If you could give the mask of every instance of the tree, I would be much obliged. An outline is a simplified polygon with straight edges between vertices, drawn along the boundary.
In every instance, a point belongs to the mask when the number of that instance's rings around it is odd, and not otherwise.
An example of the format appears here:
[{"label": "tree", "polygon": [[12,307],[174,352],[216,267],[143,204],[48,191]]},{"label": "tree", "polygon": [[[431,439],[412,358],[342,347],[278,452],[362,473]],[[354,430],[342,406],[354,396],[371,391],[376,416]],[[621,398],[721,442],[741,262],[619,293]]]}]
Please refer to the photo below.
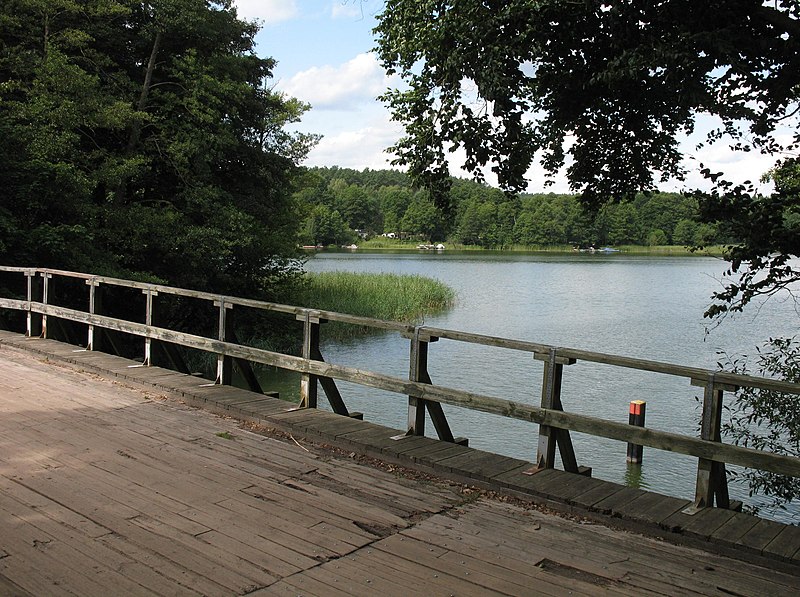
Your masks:
[{"label": "tree", "polygon": [[[727,140],[734,151],[758,151],[776,156],[800,143],[798,97],[800,82],[800,4],[793,0],[739,0],[593,3],[589,2],[448,0],[441,1],[387,0],[377,28],[379,58],[390,74],[399,74],[408,86],[383,95],[397,120],[405,123],[406,135],[395,144],[396,164],[406,165],[416,182],[429,185],[439,205],[447,205],[447,153],[459,149],[465,153],[464,167],[480,180],[483,168],[491,166],[504,190],[512,194],[526,189],[525,175],[538,152],[545,171],[553,175],[571,158],[566,177],[585,205],[596,211],[606,202],[632,198],[637,191],[653,191],[660,180],[684,176],[679,138],[694,129],[696,113],[703,112],[719,119],[720,127],[708,135],[708,143]],[[702,204],[702,219],[736,241],[728,253],[732,273],[741,275],[718,294],[708,317],[743,307],[751,297],[784,287],[799,277],[788,261],[799,251],[786,226],[799,201],[788,174],[796,157],[777,165],[776,194],[761,198],[750,185],[735,187],[704,167],[700,171],[718,186],[712,193],[695,193]],[[673,221],[654,223],[669,239],[681,215]],[[775,130],[788,128],[791,139],[787,144]],[[756,217],[762,229],[748,225]]]},{"label": "tree", "polygon": [[354,235],[348,228],[346,223],[339,212],[335,210],[331,210],[327,205],[321,204],[314,207],[310,216],[304,223],[303,236],[309,240],[315,245],[338,245],[354,241]]},{"label": "tree", "polygon": [[145,279],[225,293],[264,296],[300,269],[293,255],[297,226],[290,186],[298,165],[315,138],[286,132],[285,126],[297,120],[308,107],[267,87],[275,60],[256,56],[253,45],[258,26],[238,19],[231,0],[102,0],[6,0],[0,9],[0,100],[3,106],[0,125],[5,161],[0,178],[0,222],[14,230],[0,248],[3,263],[56,267]]},{"label": "tree", "polygon": [[401,221],[400,225],[404,232],[414,235],[418,235],[430,239],[440,224],[440,220],[438,211],[433,203],[425,196],[418,194],[409,205]]},{"label": "tree", "polygon": [[[734,241],[726,250],[730,278],[705,314],[711,318],[742,310],[754,298],[773,295],[800,281],[800,269],[792,259],[800,254],[800,159],[790,152],[800,145],[800,4],[795,0],[735,0],[640,2],[564,2],[557,0],[387,0],[377,28],[379,57],[390,74],[399,74],[408,86],[383,95],[397,120],[405,123],[406,134],[392,149],[414,178],[435,190],[438,202],[446,203],[447,152],[462,150],[466,156],[464,167],[481,180],[483,168],[491,166],[504,190],[515,194],[527,188],[525,175],[539,151],[544,171],[554,175],[571,158],[566,177],[585,205],[597,211],[608,201],[632,200],[637,191],[654,191],[659,180],[684,177],[679,141],[682,134],[692,132],[699,111],[720,119],[720,127],[707,136],[709,144],[725,139],[734,151],[759,151],[780,160],[769,174],[776,191],[765,197],[749,183],[735,185],[701,165],[701,173],[716,186],[711,192],[696,192],[703,222]],[[669,222],[646,219],[648,244],[667,242],[686,213]],[[778,134],[779,126],[789,130],[789,135]]]},{"label": "tree", "polygon": [[610,228],[608,234],[608,242],[615,244],[637,243],[641,240],[640,219],[639,213],[631,203],[625,202],[615,206],[610,215]]},{"label": "tree", "polygon": [[336,208],[342,215],[349,227],[355,230],[368,230],[372,232],[381,227],[379,207],[376,198],[364,188],[351,183],[336,193]]},{"label": "tree", "polygon": [[736,185],[721,183],[712,193],[702,193],[701,207],[704,220],[713,223],[741,241],[729,247],[727,257],[731,264],[726,274],[730,276],[738,275],[738,279],[725,284],[724,289],[712,295],[716,302],[707,310],[710,316],[723,316],[727,313],[740,312],[752,299],[770,296],[800,281],[800,271],[791,257],[800,255],[800,158],[791,158],[782,161],[766,175],[766,179],[773,181],[776,191],[768,196],[758,195],[750,185]]},{"label": "tree", "polygon": [[463,167],[480,179],[484,168],[490,164],[504,190],[518,193],[527,187],[525,176],[537,152],[543,152],[542,165],[551,175],[559,170],[568,154],[573,158],[567,172],[572,188],[580,193],[584,202],[595,207],[610,198],[630,198],[639,190],[653,190],[658,179],[684,176],[677,136],[693,130],[696,111],[706,112],[722,119],[721,132],[732,136],[739,149],[756,148],[774,152],[780,148],[772,133],[797,106],[796,89],[800,81],[798,3],[793,0],[740,0],[594,3],[528,0],[493,1],[475,0],[387,0],[376,29],[379,57],[390,74],[400,74],[408,88],[390,91],[383,96],[397,119],[405,123],[407,135],[394,146],[398,164],[408,165],[410,175],[434,188],[441,187],[447,172],[446,152],[461,148],[467,156]]},{"label": "tree", "polygon": [[410,189],[397,186],[384,186],[379,189],[378,194],[378,201],[383,217],[383,233],[396,233],[400,231],[400,223],[405,212],[412,200],[413,195]]},{"label": "tree", "polygon": [[[723,433],[736,444],[800,458],[800,410],[797,396],[759,389],[744,388],[737,391],[733,405],[729,408],[730,416],[723,425]],[[773,338],[760,347],[756,356],[755,373],[770,377],[779,377],[789,382],[800,383],[800,347],[796,340]],[[744,479],[749,485],[751,494],[761,493],[771,498],[770,508],[782,507],[800,494],[800,479],[753,469],[733,472],[734,477]],[[738,373],[749,374],[747,363],[728,358],[725,364],[728,369]]]}]

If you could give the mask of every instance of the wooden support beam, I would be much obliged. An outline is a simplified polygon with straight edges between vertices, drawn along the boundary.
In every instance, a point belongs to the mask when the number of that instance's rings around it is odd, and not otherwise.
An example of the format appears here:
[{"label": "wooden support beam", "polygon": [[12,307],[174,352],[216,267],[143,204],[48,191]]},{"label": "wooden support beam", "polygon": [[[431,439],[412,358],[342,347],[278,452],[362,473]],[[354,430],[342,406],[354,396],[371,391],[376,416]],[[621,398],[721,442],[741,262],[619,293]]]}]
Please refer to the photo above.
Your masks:
[{"label": "wooden support beam", "polygon": [[26,337],[34,337],[41,334],[41,316],[37,314],[36,318],[38,325],[34,330],[34,314],[30,308],[31,303],[37,298],[41,291],[40,283],[41,279],[36,274],[36,270],[29,270],[24,272],[26,278],[27,294],[26,333]]},{"label": "wooden support beam", "polygon": [[[430,383],[430,378],[427,371],[428,342],[420,339],[418,327],[410,341],[409,374],[409,380],[424,383]],[[414,396],[409,396],[408,401],[407,435],[424,436],[425,432],[425,400]]]},{"label": "wooden support beam", "polygon": [[[339,391],[334,379],[327,377],[316,377],[322,387],[327,399],[332,409],[335,413],[353,418],[358,418],[363,419],[363,414],[359,413],[353,413],[349,412]],[[312,360],[324,362],[324,358],[318,346],[312,353]]]},{"label": "wooden support beam", "polygon": [[[240,358],[232,357],[232,363],[242,378],[248,390],[262,394],[264,391],[254,371],[250,361]],[[225,333],[227,342],[239,344],[239,341],[235,329],[233,318],[235,311],[231,308],[228,314],[226,329]]]},{"label": "wooden support beam", "polygon": [[[218,308],[218,331],[217,336],[220,341],[228,341],[227,328],[227,322],[228,310],[232,308],[232,304],[223,297],[219,297],[213,301],[213,305]],[[217,370],[215,383],[223,385],[231,385],[232,381],[232,360],[230,356],[224,355],[218,355],[217,360]]]},{"label": "wooden support beam", "polygon": [[[536,465],[538,469],[549,468],[555,468],[555,452],[557,447],[565,470],[569,472],[578,473],[579,469],[570,435],[568,429],[561,429],[546,425],[540,425],[537,452]],[[534,353],[534,359],[544,361],[541,407],[545,409],[563,411],[563,407],[560,398],[564,365],[574,364],[575,360],[557,356],[555,347],[551,349],[546,357],[540,353]]]},{"label": "wooden support beam", "polygon": [[[317,408],[318,402],[318,382],[322,387],[333,411],[338,414],[355,418],[364,417],[359,413],[350,413],[347,408],[335,382],[332,378],[303,373],[301,377],[301,393],[300,408]],[[304,331],[303,350],[302,354],[303,358],[312,361],[325,362],[319,346],[320,342],[320,325],[328,321],[319,317],[317,312],[307,310],[302,315],[298,315],[297,319],[303,321]]]},{"label": "wooden support beam", "polygon": [[[425,423],[425,413],[427,412],[440,440],[467,446],[468,438],[455,438],[450,427],[443,409],[440,403],[421,399],[410,395],[408,401],[408,426],[407,435],[424,435]],[[410,353],[409,380],[429,384],[433,384],[428,369],[429,344],[438,341],[438,337],[429,335],[422,327],[416,327],[413,334],[403,336],[410,338]]]},{"label": "wooden support beam", "polygon": [[[310,311],[306,311],[303,315],[296,318],[303,320],[303,335],[302,358],[309,360],[313,359],[315,349],[319,353],[319,346],[320,324],[319,318],[313,317]],[[300,408],[317,408],[318,404],[318,380],[317,376],[304,372],[301,376],[300,399]]]},{"label": "wooden support beam", "polygon": [[[94,277],[84,282],[89,286],[89,312],[91,315],[101,313],[99,308],[101,301],[100,283]],[[100,350],[99,331],[99,327],[97,330],[93,324],[88,324],[87,342],[86,349],[90,351]]]},{"label": "wooden support beam", "polygon": [[[151,288],[148,288],[142,291],[146,298],[145,325],[149,326],[153,326],[153,313],[154,305],[153,298],[159,294]],[[151,365],[151,356],[152,339],[148,337],[145,337],[144,348],[144,358],[143,365],[147,366]]]},{"label": "wooden support beam", "polygon": [[[41,272],[40,274],[42,278],[42,304],[48,305],[48,296],[51,284],[49,282],[52,278],[52,274],[47,272]],[[47,338],[47,314],[42,314],[41,319],[41,338]]]},{"label": "wooden support beam", "polygon": [[[728,490],[725,463],[703,458],[699,458],[698,465],[695,499],[694,504],[685,511],[692,514],[705,507],[710,507],[716,504],[718,507],[727,509],[731,507]],[[730,386],[715,383],[714,375],[705,384],[701,428],[701,439],[714,442],[721,442],[721,425],[724,389],[735,389]],[[696,385],[694,379],[692,383]]]}]

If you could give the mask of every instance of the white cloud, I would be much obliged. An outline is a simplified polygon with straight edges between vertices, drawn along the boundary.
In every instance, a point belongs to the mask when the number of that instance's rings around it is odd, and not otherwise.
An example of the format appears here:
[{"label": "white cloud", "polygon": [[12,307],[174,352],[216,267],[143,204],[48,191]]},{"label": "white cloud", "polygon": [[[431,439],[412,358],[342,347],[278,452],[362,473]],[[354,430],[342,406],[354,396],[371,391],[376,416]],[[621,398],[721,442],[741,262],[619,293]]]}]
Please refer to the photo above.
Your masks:
[{"label": "white cloud", "polygon": [[329,65],[311,68],[300,72],[278,85],[281,90],[292,96],[309,103],[315,108],[355,109],[359,103],[376,101],[376,97],[384,91],[389,83],[384,71],[372,53],[363,53],[337,67]]},{"label": "white cloud", "polygon": [[304,165],[311,166],[330,166],[334,165],[362,170],[363,168],[382,169],[393,168],[389,163],[393,157],[384,150],[394,144],[403,132],[398,125],[382,119],[376,119],[359,128],[353,128],[325,136],[311,152]]},{"label": "white cloud", "polygon": [[296,0],[235,0],[239,17],[263,21],[267,24],[274,24],[292,19],[298,16],[299,13]]},{"label": "white cloud", "polygon": [[357,0],[353,2],[345,2],[345,0],[334,0],[332,4],[331,13],[331,17],[334,19],[344,18],[349,19],[358,18],[363,16],[363,7]]}]

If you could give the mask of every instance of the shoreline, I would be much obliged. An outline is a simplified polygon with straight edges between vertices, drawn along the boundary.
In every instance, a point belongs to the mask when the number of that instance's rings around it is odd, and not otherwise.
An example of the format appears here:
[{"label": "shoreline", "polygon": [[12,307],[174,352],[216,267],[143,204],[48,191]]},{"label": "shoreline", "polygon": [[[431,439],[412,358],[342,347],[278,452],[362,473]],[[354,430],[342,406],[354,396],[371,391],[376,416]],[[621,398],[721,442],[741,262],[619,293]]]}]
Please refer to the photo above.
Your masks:
[{"label": "shoreline", "polygon": [[725,247],[717,245],[694,251],[684,246],[676,245],[653,246],[633,245],[623,245],[612,247],[614,251],[605,251],[599,250],[593,251],[585,249],[577,250],[569,246],[533,247],[516,246],[494,249],[475,246],[452,244],[446,244],[444,250],[428,250],[418,248],[417,243],[390,245],[364,243],[355,248],[349,247],[302,247],[298,249],[303,253],[310,254],[320,252],[343,253],[379,253],[388,252],[429,254],[466,253],[509,254],[601,255],[683,256],[688,257],[711,257],[724,258]]}]

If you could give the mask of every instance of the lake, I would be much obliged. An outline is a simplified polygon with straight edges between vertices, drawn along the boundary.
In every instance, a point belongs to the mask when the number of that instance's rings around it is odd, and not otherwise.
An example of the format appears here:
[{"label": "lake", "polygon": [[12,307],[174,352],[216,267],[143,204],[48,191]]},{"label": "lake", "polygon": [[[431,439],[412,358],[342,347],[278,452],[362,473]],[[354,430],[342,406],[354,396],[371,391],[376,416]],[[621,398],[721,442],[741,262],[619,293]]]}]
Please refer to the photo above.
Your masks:
[{"label": "lake", "polygon": [[[319,252],[308,260],[307,271],[387,272],[424,275],[442,280],[457,292],[457,302],[451,311],[427,318],[425,325],[714,369],[723,350],[733,357],[754,353],[756,345],[770,337],[796,334],[799,308],[788,296],[771,299],[759,309],[756,305],[713,328],[702,315],[728,263],[705,256],[668,257],[615,254],[540,254],[477,252],[407,253]],[[580,362],[565,368],[562,397],[565,410],[627,423],[629,401],[639,399],[647,401],[647,427],[687,434],[697,434],[702,390],[689,385],[688,380]],[[444,340],[430,346],[429,370],[434,383],[535,405],[540,402],[543,365],[529,354]],[[573,433],[578,463],[592,467],[595,477],[647,488],[687,499],[693,498],[697,460],[645,447],[643,466],[627,465],[625,443]],[[534,461],[536,457],[537,426],[445,405],[453,435],[469,437],[471,447]],[[345,343],[324,342],[324,326],[322,352],[328,362],[407,377],[409,342],[394,335],[372,336]],[[406,428],[406,402],[404,397],[340,382],[348,409],[363,412],[367,420],[399,429]],[[732,498],[744,499],[747,488],[731,487]],[[296,391],[296,380],[282,390]]]}]

